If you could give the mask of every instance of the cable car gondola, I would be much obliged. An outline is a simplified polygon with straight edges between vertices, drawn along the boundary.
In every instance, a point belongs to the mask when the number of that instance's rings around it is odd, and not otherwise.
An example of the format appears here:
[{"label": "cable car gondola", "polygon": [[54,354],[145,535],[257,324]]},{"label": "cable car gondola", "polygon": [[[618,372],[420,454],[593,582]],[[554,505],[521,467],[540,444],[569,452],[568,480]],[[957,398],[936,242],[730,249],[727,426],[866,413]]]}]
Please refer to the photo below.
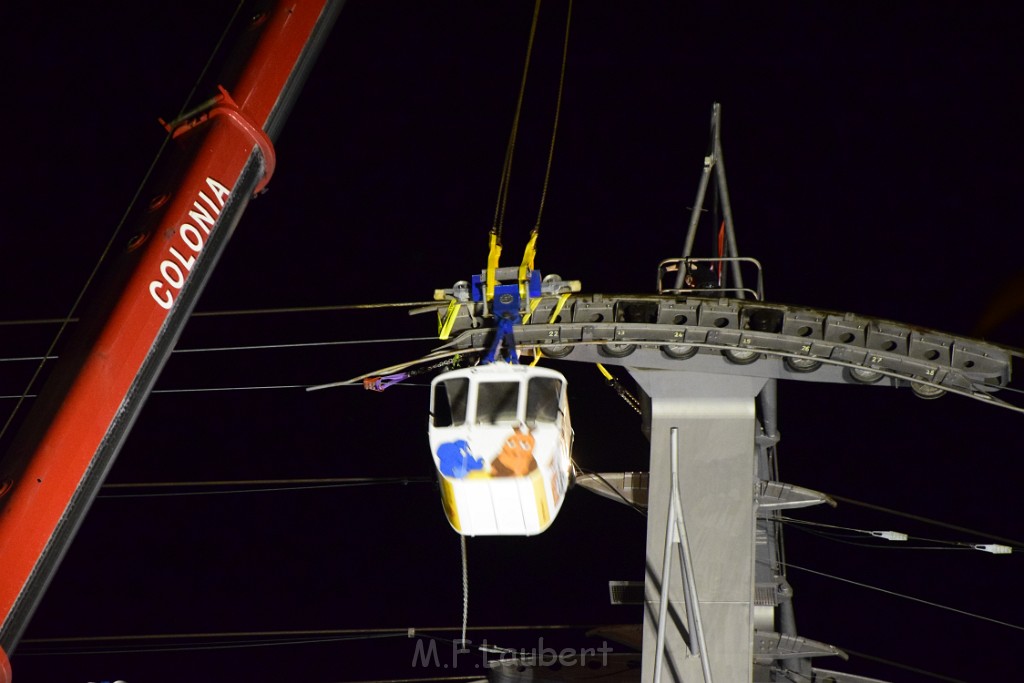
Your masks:
[{"label": "cable car gondola", "polygon": [[431,382],[429,439],[440,484],[443,508],[452,527],[461,535],[536,535],[546,530],[559,511],[570,479],[572,434],[566,391],[564,375],[551,369],[498,362],[444,372]]}]

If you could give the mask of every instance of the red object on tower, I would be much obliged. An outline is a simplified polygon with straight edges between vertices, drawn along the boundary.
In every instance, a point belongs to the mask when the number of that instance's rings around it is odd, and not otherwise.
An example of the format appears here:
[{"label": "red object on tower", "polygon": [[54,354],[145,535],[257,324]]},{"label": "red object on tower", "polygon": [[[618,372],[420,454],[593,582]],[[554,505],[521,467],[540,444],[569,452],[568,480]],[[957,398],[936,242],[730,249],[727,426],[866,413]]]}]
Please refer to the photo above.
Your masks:
[{"label": "red object on tower", "polygon": [[233,63],[242,65],[204,107],[167,126],[174,139],[114,242],[78,326],[0,467],[0,683],[11,680],[7,655],[11,654],[163,367],[218,258],[253,194],[264,187],[273,168],[273,142],[341,7],[343,0],[276,0],[268,10],[239,14],[249,19]]}]

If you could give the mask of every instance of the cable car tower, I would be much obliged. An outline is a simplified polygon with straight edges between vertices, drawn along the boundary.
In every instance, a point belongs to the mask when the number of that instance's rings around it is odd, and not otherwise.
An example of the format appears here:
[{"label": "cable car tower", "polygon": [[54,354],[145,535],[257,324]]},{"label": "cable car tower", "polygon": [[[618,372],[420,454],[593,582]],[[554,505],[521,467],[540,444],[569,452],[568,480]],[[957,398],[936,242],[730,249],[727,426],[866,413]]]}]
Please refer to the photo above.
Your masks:
[{"label": "cable car tower", "polygon": [[[598,493],[647,507],[646,577],[643,585],[642,680],[725,682],[793,680],[859,683],[874,680],[817,667],[820,656],[847,657],[839,648],[798,635],[777,522],[782,510],[834,502],[823,494],[778,480],[776,382],[786,380],[907,387],[923,399],[953,393],[1024,413],[993,395],[1010,382],[1012,353],[1008,348],[886,320],[765,302],[761,264],[738,253],[720,139],[720,106],[715,103],[711,119],[711,140],[681,256],[660,263],[656,294],[616,296],[578,294],[579,284],[551,278],[510,332],[523,353],[569,361],[622,366],[640,386],[644,431],[650,441],[650,472],[582,475],[576,481]],[[465,282],[435,293],[444,346],[418,362],[436,364],[457,354],[482,353],[495,343],[485,301],[474,301]],[[700,258],[692,254],[709,184],[720,216],[713,255]]]}]

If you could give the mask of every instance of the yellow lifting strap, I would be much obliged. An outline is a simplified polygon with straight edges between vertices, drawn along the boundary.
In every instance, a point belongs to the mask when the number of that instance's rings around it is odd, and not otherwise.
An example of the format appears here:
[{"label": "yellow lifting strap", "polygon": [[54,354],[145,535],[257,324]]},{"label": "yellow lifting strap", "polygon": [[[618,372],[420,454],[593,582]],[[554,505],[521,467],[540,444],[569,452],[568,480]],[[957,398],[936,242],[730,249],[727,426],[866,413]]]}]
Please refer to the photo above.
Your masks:
[{"label": "yellow lifting strap", "polygon": [[557,320],[565,304],[571,295],[570,291],[559,295],[559,300],[553,310],[549,319],[548,324],[554,324]]},{"label": "yellow lifting strap", "polygon": [[439,319],[439,340],[448,340],[459,310],[461,305],[457,300],[453,299],[449,303],[449,305],[444,317]]},{"label": "yellow lifting strap", "polygon": [[485,280],[485,300],[489,301],[493,300],[494,288],[497,283],[496,276],[496,270],[498,266],[502,247],[499,241],[496,232],[492,231],[489,238],[489,251],[487,261],[487,266]]},{"label": "yellow lifting strap", "polygon": [[521,324],[527,324],[530,319],[540,303],[543,298],[539,298],[531,300],[528,312],[523,316]]},{"label": "yellow lifting strap", "polygon": [[[555,324],[561,311],[572,294],[567,292],[559,295],[557,305],[553,308],[547,324]],[[522,324],[526,324],[537,308],[542,299],[535,299],[531,301],[529,312],[523,318]],[[543,354],[540,347],[534,347],[534,358],[530,364],[531,367],[537,365]]]},{"label": "yellow lifting strap", "polygon": [[[558,301],[552,311],[547,324],[554,324],[565,304],[571,295],[570,291],[562,294],[558,296]],[[538,307],[543,297],[531,300],[529,310],[522,320],[522,324],[526,324]]]},{"label": "yellow lifting strap", "polygon": [[536,253],[536,244],[539,233],[536,227],[531,233],[529,240],[525,248],[522,262],[519,269],[518,278],[522,297],[526,298],[526,293],[528,288],[530,275],[534,269],[534,264]]}]

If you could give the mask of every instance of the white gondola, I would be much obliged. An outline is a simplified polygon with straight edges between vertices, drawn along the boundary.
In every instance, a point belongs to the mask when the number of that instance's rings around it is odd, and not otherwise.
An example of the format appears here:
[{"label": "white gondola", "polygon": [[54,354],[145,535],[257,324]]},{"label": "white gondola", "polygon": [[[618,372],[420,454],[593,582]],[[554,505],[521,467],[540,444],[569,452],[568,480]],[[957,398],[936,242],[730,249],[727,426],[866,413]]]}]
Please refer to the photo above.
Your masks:
[{"label": "white gondola", "polygon": [[429,439],[440,484],[443,508],[452,527],[461,535],[532,535],[541,533],[551,524],[561,507],[569,481],[573,433],[570,422],[565,378],[555,370],[499,362],[446,372],[432,380]]}]

